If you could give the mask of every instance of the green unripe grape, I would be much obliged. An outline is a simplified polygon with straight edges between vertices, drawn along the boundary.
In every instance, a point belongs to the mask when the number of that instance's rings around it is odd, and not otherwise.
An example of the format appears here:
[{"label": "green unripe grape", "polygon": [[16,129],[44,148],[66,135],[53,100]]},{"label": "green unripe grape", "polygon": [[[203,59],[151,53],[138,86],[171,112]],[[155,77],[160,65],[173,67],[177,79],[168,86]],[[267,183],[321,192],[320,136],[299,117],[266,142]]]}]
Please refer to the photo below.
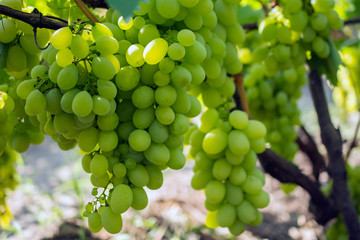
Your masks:
[{"label": "green unripe grape", "polygon": [[55,88],[53,89],[52,89],[48,92],[45,94],[46,102],[46,111],[52,114],[56,114],[61,112],[61,108],[60,104],[62,96],[62,95],[59,90],[60,89]]},{"label": "green unripe grape", "polygon": [[141,210],[145,208],[147,206],[148,202],[148,198],[146,193],[144,189],[140,187],[133,187],[135,188],[131,188],[133,195],[133,201],[131,207],[135,209],[136,210]]},{"label": "green unripe grape", "polygon": [[91,95],[86,91],[79,91],[81,92],[77,93],[72,102],[72,110],[77,116],[84,117],[88,115],[92,112],[93,108],[93,101]]},{"label": "green unripe grape", "polygon": [[106,152],[114,150],[118,144],[118,136],[115,131],[100,131],[98,141],[99,146],[102,150]]},{"label": "green unripe grape", "polygon": [[238,110],[235,110],[231,112],[229,116],[229,121],[231,125],[235,128],[239,130],[242,130],[246,128],[248,124],[249,120],[248,119],[248,115],[246,112]]},{"label": "green unripe grape", "polygon": [[223,203],[225,204],[221,205],[217,213],[217,223],[222,227],[229,227],[233,225],[236,219],[236,207],[228,203]]},{"label": "green unripe grape", "polygon": [[38,89],[34,89],[27,97],[25,107],[25,111],[27,115],[32,116],[42,113],[46,108],[46,99],[44,95]]},{"label": "green unripe grape", "polygon": [[120,232],[122,228],[122,218],[120,214],[117,214],[112,211],[111,207],[106,207],[102,210],[101,215],[101,222],[103,226],[106,231],[112,234],[115,234]]},{"label": "green unripe grape", "polygon": [[184,114],[188,113],[191,107],[191,100],[189,95],[183,88],[179,88],[175,87],[175,88],[177,92],[177,97],[175,102],[171,107],[175,112]]},{"label": "green unripe grape", "polygon": [[9,43],[15,39],[17,32],[17,28],[15,23],[8,19],[4,18],[0,20],[0,27],[1,25],[0,32],[0,42],[5,43]]},{"label": "green unripe grape", "polygon": [[215,128],[206,134],[202,143],[202,146],[205,152],[209,154],[215,154],[219,153],[224,150],[227,145],[227,135],[223,130],[219,128]]},{"label": "green unripe grape", "polygon": [[88,217],[88,225],[90,230],[94,233],[96,233],[100,231],[103,227],[101,219],[101,215],[97,212],[92,212],[94,213],[90,213]]},{"label": "green unripe grape", "polygon": [[112,63],[107,59],[103,57],[97,57],[93,59],[92,64],[92,70],[95,75],[99,78],[101,79],[108,80],[112,79],[115,75],[115,69]]},{"label": "green unripe grape", "polygon": [[244,129],[244,132],[249,139],[257,139],[264,138],[266,134],[267,131],[265,125],[261,122],[257,120],[249,120],[248,123],[248,125],[246,129]]},{"label": "green unripe grape", "polygon": [[310,20],[311,25],[316,31],[320,31],[324,30],[327,26],[328,22],[326,15],[321,13],[316,13],[314,14],[313,14]]},{"label": "green unripe grape", "polygon": [[[162,59],[159,64],[159,68],[161,72],[166,73],[170,73],[174,70],[175,66],[175,62],[170,58],[168,57],[166,57]],[[153,77],[155,78],[155,76]],[[153,80],[155,81],[155,79]]]},{"label": "green unripe grape", "polygon": [[92,127],[89,128],[82,131],[81,131],[77,138],[78,145],[81,150],[85,152],[89,152],[94,149],[98,141],[98,138],[99,132],[96,128]]},{"label": "green unripe grape", "polygon": [[64,90],[68,90],[76,86],[76,85],[78,81],[78,71],[77,67],[73,64],[70,64],[59,71],[57,78],[57,83],[60,88]]},{"label": "green unripe grape", "polygon": [[199,41],[195,41],[194,44],[186,48],[185,60],[190,63],[197,64],[198,64],[202,63],[205,59],[207,55],[207,53],[206,49]]},{"label": "green unripe grape", "polygon": [[225,160],[227,159],[222,158],[214,162],[214,164],[212,168],[212,172],[214,176],[216,179],[221,181],[226,179],[230,176],[231,172],[231,168],[232,168],[231,164],[230,164]]},{"label": "green unripe grape", "polygon": [[64,27],[57,30],[52,34],[50,42],[54,48],[59,50],[67,47],[70,46],[72,39],[72,33],[69,27]]},{"label": "green unripe grape", "polygon": [[171,107],[166,107],[158,106],[155,111],[156,118],[160,123],[165,125],[169,125],[173,122],[175,118],[175,114]]},{"label": "green unripe grape", "polygon": [[185,22],[186,27],[193,31],[200,30],[203,24],[203,20],[200,14],[199,14],[195,12],[189,11],[187,15],[186,15],[184,19],[184,24]]},{"label": "green unripe grape", "polygon": [[249,151],[250,147],[250,143],[246,135],[240,131],[238,130],[234,130],[230,132],[228,136],[228,144],[231,151],[235,154],[240,156],[244,155]]},{"label": "green unripe grape", "polygon": [[73,55],[69,48],[64,48],[60,50],[59,50],[56,55],[56,63],[61,67],[65,67],[71,64],[73,60]]},{"label": "green unripe grape", "polygon": [[116,84],[119,89],[123,91],[128,91],[133,89],[136,87],[140,80],[140,74],[137,68],[135,68],[131,66],[125,66],[120,69],[116,76]]},{"label": "green unripe grape", "polygon": [[131,183],[138,187],[142,187],[146,186],[149,182],[149,175],[146,169],[143,165],[139,164],[138,164],[134,167],[136,168],[130,169],[128,170],[127,174]]},{"label": "green unripe grape", "polygon": [[270,201],[270,197],[268,193],[262,190],[255,194],[246,194],[246,199],[256,208],[264,208],[268,205]]},{"label": "green unripe grape", "polygon": [[214,204],[220,203],[224,198],[225,197],[226,189],[225,185],[221,182],[216,180],[211,180],[206,186],[205,192],[206,200]]},{"label": "green unripe grape", "polygon": [[334,1],[332,0],[311,0],[311,3],[315,11],[320,12],[325,12],[323,13],[329,12],[334,5]]},{"label": "green unripe grape", "polygon": [[7,67],[9,71],[14,71],[19,72],[24,71],[27,65],[27,60],[26,55],[23,49],[18,45],[14,45],[10,47],[9,48],[7,54],[6,63],[6,67]]},{"label": "green unripe grape", "polygon": [[198,4],[199,0],[179,0],[179,3],[183,6],[187,8],[190,8],[196,6]]},{"label": "green unripe grape", "polygon": [[133,169],[137,166],[137,164],[136,160],[132,158],[129,158],[125,160],[125,165],[128,170]]},{"label": "green unripe grape", "polygon": [[171,73],[171,80],[174,85],[178,87],[185,87],[189,86],[192,80],[192,77],[190,72],[185,68],[179,65],[175,67],[175,68]]},{"label": "green unripe grape", "polygon": [[152,165],[149,165],[145,166],[147,171],[149,175],[149,181],[147,185],[146,185],[148,188],[153,190],[158,189],[162,186],[163,182],[163,175],[160,168],[158,166]]},{"label": "green unripe grape", "polygon": [[168,162],[167,161],[167,166],[172,169],[177,170],[178,170],[184,167],[185,163],[186,163],[186,159],[184,155],[180,149],[176,147],[175,148],[171,148],[169,149],[170,153],[170,158]]},{"label": "green unripe grape", "polygon": [[135,107],[143,109],[148,107],[152,105],[154,102],[155,98],[155,94],[153,89],[147,86],[143,86],[139,87],[133,92],[132,97],[132,101]]},{"label": "green unripe grape", "polygon": [[157,143],[164,143],[168,137],[169,135],[168,127],[162,124],[157,120],[154,120],[150,127],[149,126],[148,132],[151,138],[151,141]]},{"label": "green unripe grape", "polygon": [[168,48],[168,55],[171,59],[176,60],[180,60],[184,57],[186,52],[184,46],[179,43],[172,43]]},{"label": "green unripe grape", "polygon": [[110,29],[105,25],[101,23],[97,23],[97,21],[92,27],[91,32],[93,37],[95,41],[99,38],[103,36],[108,36],[113,37],[113,35]]},{"label": "green unripe grape", "polygon": [[166,86],[157,88],[155,91],[155,100],[160,106],[167,107],[171,106],[176,101],[177,93],[175,89],[172,86],[168,85]]},{"label": "green unripe grape", "polygon": [[16,133],[13,137],[11,141],[11,147],[16,151],[20,153],[24,152],[29,148],[30,144],[30,140],[29,135],[25,132],[21,133]]},{"label": "green unripe grape", "polygon": [[137,129],[130,133],[129,138],[130,139],[128,139],[130,147],[137,151],[141,152],[144,151],[150,146],[151,142],[151,138],[149,134],[146,130],[138,129]]},{"label": "green unripe grape", "polygon": [[236,186],[230,182],[229,181],[226,185],[226,200],[231,204],[235,206],[239,205],[243,200],[244,198],[244,194],[241,187],[240,186]]},{"label": "green unripe grape", "polygon": [[155,118],[155,112],[152,106],[149,107],[144,109],[138,109],[134,112],[133,117],[133,122],[136,128],[142,129],[146,129],[147,128],[151,125]]},{"label": "green unripe grape", "polygon": [[156,9],[162,17],[166,18],[167,19],[171,19],[175,17],[179,13],[180,9],[180,5],[178,1],[176,0],[156,0]]},{"label": "green unripe grape", "polygon": [[33,67],[31,71],[31,78],[34,79],[45,79],[47,77],[47,73],[49,69],[46,66],[42,65],[38,65],[34,67]]},{"label": "green unripe grape", "polygon": [[87,173],[91,173],[90,164],[92,158],[90,154],[87,154],[83,156],[82,159],[81,163],[82,165],[83,170]]},{"label": "green unripe grape", "polygon": [[217,110],[213,108],[208,108],[203,114],[201,117],[199,122],[198,123],[198,127],[201,132],[206,133],[211,131],[215,126],[215,125],[219,118],[219,114]]},{"label": "green unripe grape", "polygon": [[151,65],[159,63],[165,56],[168,50],[168,44],[166,40],[161,38],[156,38],[147,44],[143,52],[143,56],[146,63],[151,64]]},{"label": "green unripe grape", "polygon": [[241,186],[244,192],[251,194],[255,194],[259,192],[263,186],[261,180],[259,178],[249,175]]},{"label": "green unripe grape", "polygon": [[308,24],[308,16],[306,12],[304,11],[299,11],[290,16],[290,21],[291,29],[292,29],[298,32],[302,32],[307,26]]},{"label": "green unripe grape", "polygon": [[242,166],[237,166],[233,167],[229,178],[230,182],[235,185],[239,185],[243,184],[246,180],[247,179],[247,175],[246,172]]},{"label": "green unripe grape", "polygon": [[170,158],[170,154],[169,149],[163,144],[153,143],[152,142],[150,146],[144,153],[146,159],[153,163],[153,164],[161,166],[166,164],[169,160]]},{"label": "green unripe grape", "polygon": [[85,39],[83,39],[80,35],[77,35],[73,36],[70,47],[72,53],[75,57],[80,59],[84,58],[88,55],[89,51],[89,47],[88,44]]},{"label": "green unripe grape", "polygon": [[98,95],[94,95],[92,98],[93,102],[93,112],[97,115],[102,116],[107,114],[110,112],[111,108],[109,100],[104,97]]},{"label": "green unripe grape", "polygon": [[286,5],[285,6],[287,11],[289,11],[291,13],[295,13],[299,11],[302,7],[302,1],[300,0],[289,0],[290,1],[286,2]]},{"label": "green unripe grape", "polygon": [[124,30],[128,30],[132,28],[134,21],[134,20],[135,19],[131,18],[127,20],[122,16],[120,16],[120,18],[118,20],[118,24],[120,28],[120,29]]},{"label": "green unripe grape", "polygon": [[37,81],[33,79],[28,79],[30,80],[25,80],[20,83],[17,87],[16,90],[16,94],[21,98],[26,100],[28,96],[31,92],[35,90],[35,86],[37,82]]},{"label": "green unripe grape", "polygon": [[234,236],[238,236],[239,235],[245,231],[245,224],[238,220],[237,219],[233,225],[229,227],[229,230]]},{"label": "green unripe grape", "polygon": [[144,46],[140,44],[132,44],[127,50],[126,55],[126,59],[129,64],[134,67],[138,67],[142,66],[145,62],[145,60],[143,56],[144,50]]},{"label": "green unripe grape", "polygon": [[217,217],[217,210],[213,211],[211,211],[207,213],[206,217],[205,222],[206,227],[213,229],[218,228],[216,227],[220,227],[219,226],[216,219]]},{"label": "green unripe grape", "polygon": [[119,47],[119,43],[118,42],[115,38],[108,36],[102,36],[95,41],[96,50],[98,51],[102,54],[114,54],[118,51]]},{"label": "green unripe grape", "polygon": [[181,135],[185,134],[188,129],[190,124],[189,123],[188,119],[182,114],[179,114],[177,113],[176,112],[174,121],[170,124],[169,129],[172,134],[177,135]]},{"label": "green unripe grape", "polygon": [[120,214],[125,212],[129,209],[131,205],[133,200],[133,196],[131,188],[127,185],[122,184],[118,184],[114,189],[111,194],[110,206],[112,211],[117,214]]},{"label": "green unripe grape", "polygon": [[245,200],[241,203],[241,204],[237,206],[237,215],[239,219],[242,223],[248,224],[255,220],[256,218],[256,210],[252,204]]},{"label": "green unripe grape", "polygon": [[92,158],[92,159],[90,163],[90,169],[92,174],[97,177],[100,177],[106,174],[108,169],[108,160],[104,155],[98,154]]}]

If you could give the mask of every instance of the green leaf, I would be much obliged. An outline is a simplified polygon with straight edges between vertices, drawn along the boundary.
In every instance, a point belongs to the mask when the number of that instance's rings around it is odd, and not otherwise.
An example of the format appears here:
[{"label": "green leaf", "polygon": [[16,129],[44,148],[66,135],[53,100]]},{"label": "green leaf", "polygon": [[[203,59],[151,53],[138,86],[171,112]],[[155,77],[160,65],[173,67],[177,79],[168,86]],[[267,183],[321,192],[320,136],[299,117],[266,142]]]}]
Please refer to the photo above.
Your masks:
[{"label": "green leaf", "polygon": [[338,70],[340,65],[344,65],[339,54],[338,50],[335,45],[331,39],[328,40],[328,41],[330,49],[330,54],[328,58],[326,60],[326,64],[325,66],[326,72],[325,72],[328,78],[334,86],[336,86],[338,82],[337,76],[337,72]]},{"label": "green leaf", "polygon": [[139,7],[139,2],[148,2],[148,0],[106,0],[107,3],[112,7],[119,11],[125,18],[125,19],[129,19],[132,15],[134,10]]}]

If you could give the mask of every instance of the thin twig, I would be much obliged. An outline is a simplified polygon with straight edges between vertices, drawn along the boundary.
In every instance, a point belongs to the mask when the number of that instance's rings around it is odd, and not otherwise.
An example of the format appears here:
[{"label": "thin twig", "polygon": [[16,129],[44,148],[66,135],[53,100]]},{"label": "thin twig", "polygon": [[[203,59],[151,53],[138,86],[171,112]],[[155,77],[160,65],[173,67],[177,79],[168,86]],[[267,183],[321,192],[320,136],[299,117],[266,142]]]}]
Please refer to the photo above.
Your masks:
[{"label": "thin twig", "polygon": [[360,117],[359,117],[355,130],[353,138],[349,146],[349,148],[345,156],[345,162],[347,162],[351,153],[353,149],[353,148],[357,146],[357,136],[359,131],[360,125]]},{"label": "thin twig", "polygon": [[324,156],[319,152],[318,147],[313,138],[307,131],[304,126],[301,126],[298,132],[298,138],[296,139],[296,143],[297,143],[301,151],[305,153],[308,157],[312,165],[312,173],[316,181],[319,181],[319,178],[320,172],[324,170],[326,166]]},{"label": "thin twig", "polygon": [[74,0],[76,4],[80,9],[86,16],[89,20],[95,22],[99,22],[99,21],[90,11],[86,6],[82,0]]},{"label": "thin twig", "polygon": [[332,123],[327,104],[324,90],[322,80],[316,68],[310,70],[309,75],[310,80],[309,84],[320,128],[322,141],[326,148],[328,154],[329,162],[328,171],[329,175],[333,180],[333,184],[331,196],[343,217],[348,233],[350,240],[360,240],[360,225],[356,210],[352,202],[347,182],[347,174],[342,149],[342,138],[339,129],[335,129]]},{"label": "thin twig", "polygon": [[0,14],[2,14],[24,22],[29,24],[34,28],[44,28],[56,30],[60,28],[68,26],[66,25],[68,24],[60,21],[55,21],[39,13],[28,13],[16,10],[3,5],[0,5]]}]

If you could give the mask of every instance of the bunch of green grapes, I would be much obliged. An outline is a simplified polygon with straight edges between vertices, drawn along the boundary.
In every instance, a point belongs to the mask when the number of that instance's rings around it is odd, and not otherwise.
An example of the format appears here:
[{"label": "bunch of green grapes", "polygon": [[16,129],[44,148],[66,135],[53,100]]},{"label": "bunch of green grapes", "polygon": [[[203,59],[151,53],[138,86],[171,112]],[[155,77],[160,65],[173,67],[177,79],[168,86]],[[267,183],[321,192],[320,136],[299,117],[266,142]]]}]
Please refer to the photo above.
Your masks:
[{"label": "bunch of green grapes", "polygon": [[[271,15],[260,24],[259,34],[253,32],[251,38],[259,39],[254,43],[257,45],[248,46],[239,50],[240,60],[246,64],[246,73],[244,79],[244,84],[251,114],[254,118],[263,122],[268,130],[266,141],[271,144],[271,148],[285,158],[292,159],[297,151],[298,147],[295,142],[297,135],[295,128],[296,125],[300,124],[300,110],[298,109],[296,101],[301,95],[301,88],[307,81],[307,76],[305,66],[305,49],[295,40],[291,39],[291,29],[285,26],[275,13]],[[284,34],[272,35],[272,31],[269,30],[274,27]]]},{"label": "bunch of green grapes", "polygon": [[[0,20],[0,42],[4,44],[7,49],[6,66],[6,71],[20,79],[28,74],[35,65],[39,64],[42,58],[42,52],[36,45],[34,39],[34,32],[32,27],[28,24],[21,21],[10,18],[5,18],[5,17]],[[42,48],[46,47],[50,39],[51,34],[49,30],[44,28],[37,29],[36,40],[39,47]],[[17,10],[22,10],[22,3],[18,0],[9,0],[7,1],[2,1],[1,4]],[[30,7],[29,9],[25,9],[25,11],[31,11]]]},{"label": "bunch of green grapes", "polygon": [[12,113],[13,110],[11,105],[12,105],[10,98],[3,90],[4,86],[2,86],[0,90],[0,226],[4,228],[9,226],[12,216],[11,212],[6,203],[6,197],[9,191],[14,190],[18,182],[18,177],[16,169],[16,165],[19,159],[19,156],[17,152],[8,146],[7,142],[10,134],[16,121],[14,116]]},{"label": "bunch of green grapes", "polygon": [[339,30],[343,25],[343,23],[337,12],[333,9],[335,4],[333,0],[313,0],[309,1],[295,0],[285,0],[280,3],[282,4],[284,17],[289,20],[289,26],[291,30],[301,35],[301,40],[307,50],[309,50],[314,53],[320,58],[327,58],[330,54],[329,37],[332,29]]},{"label": "bunch of green grapes", "polygon": [[194,171],[194,175],[191,182],[192,187],[197,190],[205,189],[205,207],[209,210],[206,220],[206,225],[211,228],[215,228],[219,226],[228,228],[233,235],[240,235],[245,229],[246,224],[254,226],[262,223],[262,213],[257,209],[266,207],[269,202],[269,195],[261,189],[265,183],[264,175],[260,170],[256,169],[257,154],[262,153],[265,149],[265,142],[266,128],[262,123],[256,120],[249,120],[247,113],[239,110],[235,110],[230,113],[226,111],[219,111],[213,108],[209,108],[202,115],[197,125],[193,125],[186,138],[191,147],[190,152],[195,161]]},{"label": "bunch of green grapes", "polygon": [[346,117],[346,113],[350,113],[355,111],[359,109],[359,95],[360,97],[359,86],[360,80],[359,76],[360,72],[359,73],[360,61],[359,63],[360,55],[360,49],[357,47],[348,47],[341,50],[342,54],[342,59],[346,66],[347,67],[341,66],[338,72],[338,78],[339,82],[337,86],[333,90],[333,98],[336,104],[341,107],[344,111]]},{"label": "bunch of green grapes", "polygon": [[[360,196],[360,188],[358,182],[359,184],[360,178],[360,166],[352,166],[348,164],[347,165],[347,169],[348,177],[347,175],[348,182],[348,186],[350,190],[350,195],[353,203],[358,213],[358,217],[360,217],[360,200],[359,202]],[[340,213],[336,220],[330,227],[327,231],[326,235],[329,240],[344,240],[349,239],[345,223]],[[330,184],[327,189],[326,188],[328,194],[330,190],[331,190],[331,188],[332,184]]]}]

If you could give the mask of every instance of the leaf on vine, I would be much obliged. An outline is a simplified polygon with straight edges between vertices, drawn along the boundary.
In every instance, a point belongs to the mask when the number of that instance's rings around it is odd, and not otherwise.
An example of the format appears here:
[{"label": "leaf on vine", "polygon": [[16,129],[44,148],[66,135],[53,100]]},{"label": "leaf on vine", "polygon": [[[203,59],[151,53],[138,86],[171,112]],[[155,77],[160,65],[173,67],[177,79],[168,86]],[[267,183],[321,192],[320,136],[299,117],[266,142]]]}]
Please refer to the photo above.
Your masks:
[{"label": "leaf on vine", "polygon": [[341,65],[345,66],[344,65],[339,54],[338,50],[332,40],[329,39],[328,41],[330,49],[330,55],[327,57],[324,68],[325,68],[325,74],[326,74],[328,79],[329,79],[334,86],[336,86],[338,82],[337,75],[337,71],[339,70],[339,66]]},{"label": "leaf on vine", "polygon": [[125,19],[129,19],[132,16],[133,12],[135,9],[140,7],[139,4],[141,2],[148,2],[148,0],[107,0],[106,1],[109,5],[117,10],[123,15]]}]

